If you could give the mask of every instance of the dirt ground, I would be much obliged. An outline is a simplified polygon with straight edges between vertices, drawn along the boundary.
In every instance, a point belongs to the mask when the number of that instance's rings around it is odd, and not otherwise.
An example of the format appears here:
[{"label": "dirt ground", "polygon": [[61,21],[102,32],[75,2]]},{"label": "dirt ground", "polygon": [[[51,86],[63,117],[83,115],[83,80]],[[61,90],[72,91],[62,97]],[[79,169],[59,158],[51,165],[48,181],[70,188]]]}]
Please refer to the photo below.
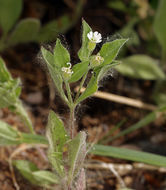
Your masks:
[{"label": "dirt ground", "polygon": [[[35,130],[38,134],[45,135],[45,128],[49,111],[51,109],[58,113],[64,118],[68,118],[68,111],[65,106],[56,93],[54,99],[50,99],[49,86],[49,81],[47,75],[47,71],[39,56],[40,45],[32,43],[30,44],[18,45],[14,47],[7,49],[2,55],[13,77],[20,77],[22,82],[22,92],[21,97],[35,126]],[[127,187],[137,190],[166,190],[166,174],[156,169],[150,169],[143,166],[139,167],[133,162],[110,158],[106,157],[89,155],[86,160],[86,164],[87,190],[115,190],[120,187],[120,183],[114,174],[109,170],[104,169],[100,167],[101,163],[112,163],[115,167],[125,183]],[[93,97],[82,103],[76,114],[77,120],[78,130],[83,130],[87,131],[89,142],[98,142],[115,126],[124,119],[124,124],[115,133],[130,126],[138,121],[146,115],[148,111],[124,105]],[[166,141],[165,137],[166,133],[166,123],[160,118],[148,126],[116,140],[112,142],[107,142],[106,145],[111,145],[130,148],[155,153],[162,155],[166,155]],[[81,15],[89,24],[95,30],[99,31],[105,36],[114,34],[124,25],[127,20],[122,13],[117,16],[116,12],[110,10],[106,5],[106,1],[95,0],[95,1],[86,1]],[[141,100],[147,103],[152,103],[149,97],[152,93],[154,83],[150,81],[145,81],[135,80],[123,77],[113,69],[111,75],[106,78],[102,83],[100,90]],[[41,0],[29,1],[25,1],[25,9],[22,17],[32,16],[39,6],[45,6],[45,16],[41,19],[43,23],[65,12],[71,15],[71,11],[67,4],[59,0],[55,1],[50,0],[46,2]],[[8,159],[12,152],[19,147],[0,147],[0,190],[15,190],[12,179],[12,175],[9,168]],[[41,150],[33,148],[21,152],[14,159],[24,159],[32,161],[37,164],[40,169],[50,169],[46,156],[48,150],[41,148]],[[78,60],[76,54],[80,45],[80,39],[81,17],[77,22],[75,26],[65,33],[65,37],[60,36],[64,41],[68,43],[69,48],[72,53],[72,60],[75,64]],[[0,110],[0,117],[4,120],[23,131],[25,130],[18,118],[7,109]],[[16,179],[20,187],[20,190],[43,190],[43,188],[32,185],[26,180],[15,170]],[[142,50],[140,46],[136,51],[141,53]],[[77,85],[72,85],[73,89]]]}]

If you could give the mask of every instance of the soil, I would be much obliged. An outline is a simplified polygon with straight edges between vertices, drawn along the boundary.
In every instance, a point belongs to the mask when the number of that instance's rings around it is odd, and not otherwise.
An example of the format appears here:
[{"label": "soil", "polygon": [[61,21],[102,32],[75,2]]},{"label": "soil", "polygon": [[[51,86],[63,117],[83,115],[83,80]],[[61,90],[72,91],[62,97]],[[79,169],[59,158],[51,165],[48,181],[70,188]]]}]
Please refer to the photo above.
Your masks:
[{"label": "soil", "polygon": [[[24,103],[33,122],[35,130],[38,134],[45,135],[45,128],[49,111],[51,109],[60,114],[64,119],[68,117],[68,110],[58,96],[55,88],[55,97],[50,99],[49,85],[50,81],[47,76],[47,71],[39,55],[40,45],[33,43],[14,46],[4,51],[2,55],[13,77],[17,77],[21,78],[22,84],[22,91],[21,98]],[[78,130],[83,130],[87,131],[89,142],[98,142],[115,126],[122,121],[124,121],[123,125],[115,132],[115,134],[137,122],[150,112],[144,110],[92,97],[82,103],[76,114],[77,120]],[[80,46],[80,39],[81,17],[85,19],[93,29],[99,31],[105,36],[114,34],[126,23],[128,18],[122,13],[109,9],[107,5],[108,1],[93,0],[95,1],[85,1],[83,10],[80,17],[75,25],[62,36],[63,41],[68,44],[69,49],[72,54],[72,62],[75,63],[78,61],[76,54]],[[150,152],[162,155],[166,155],[166,150],[165,145],[166,125],[163,119],[161,118],[151,124],[124,137],[122,137],[112,142],[108,142],[105,144],[124,147]],[[142,100],[148,103],[153,103],[151,96],[153,90],[154,82],[130,79],[122,76],[113,69],[111,73],[102,83],[99,90]],[[133,162],[99,156],[88,155],[86,162],[87,168],[86,167],[87,190],[115,190],[119,188],[120,184],[117,178],[111,171],[100,168],[95,168],[93,165],[103,163],[111,163],[118,167],[127,165],[134,166]],[[162,190],[166,189],[165,173],[156,169],[152,170],[145,167],[133,167],[132,170],[117,170],[128,187],[137,190]],[[47,2],[42,0],[24,0],[24,11],[21,17],[37,17],[44,23],[65,13],[72,14],[71,9],[68,4],[71,1],[48,0]],[[9,168],[8,159],[12,152],[19,147],[0,147],[0,190],[15,190],[12,179],[12,175]],[[37,149],[33,148],[21,152],[15,159],[24,159],[32,161],[37,164],[40,169],[51,169],[45,157],[47,153],[46,149],[41,149],[42,153]],[[26,130],[16,115],[12,114],[7,108],[0,110],[0,118],[18,128],[22,131]],[[19,172],[15,170],[16,179],[21,190],[43,190],[43,188],[35,186],[31,184],[21,176]],[[140,46],[134,50],[138,53],[142,51]],[[52,41],[51,45],[56,43]],[[58,190],[58,187],[53,188]],[[133,53],[129,51],[128,54]],[[75,85],[71,87],[74,89]]]}]

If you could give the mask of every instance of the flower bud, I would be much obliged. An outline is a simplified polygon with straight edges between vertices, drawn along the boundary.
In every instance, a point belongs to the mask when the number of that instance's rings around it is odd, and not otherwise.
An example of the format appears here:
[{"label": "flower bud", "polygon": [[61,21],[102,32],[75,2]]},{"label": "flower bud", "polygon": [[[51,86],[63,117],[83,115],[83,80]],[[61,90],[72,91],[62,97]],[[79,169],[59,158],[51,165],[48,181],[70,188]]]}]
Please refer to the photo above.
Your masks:
[{"label": "flower bud", "polygon": [[91,59],[90,64],[92,68],[96,67],[100,65],[104,62],[104,58],[99,55],[101,54],[97,54],[97,55],[91,57]]}]

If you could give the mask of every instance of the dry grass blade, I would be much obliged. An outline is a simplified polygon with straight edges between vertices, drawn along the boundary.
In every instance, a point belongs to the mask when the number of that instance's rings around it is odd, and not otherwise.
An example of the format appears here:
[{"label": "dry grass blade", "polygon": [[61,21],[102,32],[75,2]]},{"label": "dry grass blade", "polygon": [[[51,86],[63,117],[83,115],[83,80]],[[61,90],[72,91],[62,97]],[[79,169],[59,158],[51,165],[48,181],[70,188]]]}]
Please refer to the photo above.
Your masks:
[{"label": "dry grass blade", "polygon": [[[97,92],[93,94],[93,96],[107,100],[119,103],[135,107],[142,109],[154,111],[157,107],[151,104],[148,104],[143,102],[139,100],[134,99],[126,97],[113,94],[105,92],[97,91]],[[81,92],[84,92],[85,88],[83,88],[82,87]],[[78,91],[79,87],[75,87],[77,88],[74,90]]]}]

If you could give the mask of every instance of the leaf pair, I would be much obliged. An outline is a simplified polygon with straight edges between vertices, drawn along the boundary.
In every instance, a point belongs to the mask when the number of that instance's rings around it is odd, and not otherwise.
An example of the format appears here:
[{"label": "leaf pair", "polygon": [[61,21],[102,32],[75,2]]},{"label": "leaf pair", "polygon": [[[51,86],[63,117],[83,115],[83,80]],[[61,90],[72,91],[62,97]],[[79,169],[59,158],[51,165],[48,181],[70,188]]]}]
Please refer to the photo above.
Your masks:
[{"label": "leaf pair", "polygon": [[13,160],[13,165],[17,168],[22,175],[23,176],[27,179],[33,184],[41,186],[46,186],[53,184],[58,184],[59,182],[59,181],[56,175],[53,173],[49,171],[43,170],[39,170],[36,165],[29,161],[23,160],[15,160],[14,162]]},{"label": "leaf pair", "polygon": [[49,143],[49,158],[52,165],[59,177],[65,181],[65,177],[67,174],[67,179],[66,184],[70,185],[78,174],[83,165],[83,161],[84,161],[86,154],[86,135],[84,132],[80,132],[75,138],[71,139],[70,140],[65,129],[63,123],[59,117],[58,117],[52,110],[49,115],[48,123],[47,128],[47,136]]}]

